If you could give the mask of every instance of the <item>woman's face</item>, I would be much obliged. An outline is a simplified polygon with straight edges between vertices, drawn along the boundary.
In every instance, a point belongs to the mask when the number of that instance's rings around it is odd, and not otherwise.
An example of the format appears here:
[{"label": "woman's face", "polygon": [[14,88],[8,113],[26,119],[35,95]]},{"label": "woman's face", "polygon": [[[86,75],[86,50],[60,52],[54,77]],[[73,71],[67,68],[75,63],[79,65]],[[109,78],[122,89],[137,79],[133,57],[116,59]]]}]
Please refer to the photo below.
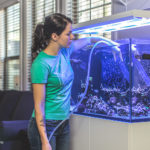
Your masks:
[{"label": "woman's face", "polygon": [[72,42],[73,38],[74,40],[74,35],[72,33],[72,24],[70,23],[68,23],[65,29],[59,36],[58,41],[57,41],[60,46],[63,47],[68,48]]}]

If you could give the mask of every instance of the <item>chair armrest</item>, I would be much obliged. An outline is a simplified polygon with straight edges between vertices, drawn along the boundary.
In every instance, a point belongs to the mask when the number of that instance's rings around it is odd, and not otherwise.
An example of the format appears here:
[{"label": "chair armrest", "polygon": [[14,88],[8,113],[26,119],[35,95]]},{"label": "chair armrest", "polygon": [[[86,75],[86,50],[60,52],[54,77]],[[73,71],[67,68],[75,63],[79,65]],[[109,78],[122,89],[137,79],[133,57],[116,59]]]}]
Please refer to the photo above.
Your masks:
[{"label": "chair armrest", "polygon": [[18,134],[21,130],[25,130],[26,131],[27,129],[29,120],[18,120],[14,121],[0,121],[0,141],[13,139],[17,139],[19,137]]}]

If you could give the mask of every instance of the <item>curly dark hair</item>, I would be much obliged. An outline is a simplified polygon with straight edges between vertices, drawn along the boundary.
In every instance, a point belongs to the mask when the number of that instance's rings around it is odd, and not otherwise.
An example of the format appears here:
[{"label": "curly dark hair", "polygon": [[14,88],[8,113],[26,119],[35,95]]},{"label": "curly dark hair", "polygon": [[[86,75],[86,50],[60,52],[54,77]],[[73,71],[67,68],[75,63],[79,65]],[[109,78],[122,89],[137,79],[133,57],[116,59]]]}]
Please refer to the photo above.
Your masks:
[{"label": "curly dark hair", "polygon": [[45,18],[44,22],[42,23],[37,24],[36,29],[35,27],[35,31],[33,35],[32,46],[31,51],[32,49],[32,53],[33,59],[36,57],[39,52],[47,47],[51,39],[51,38],[52,33],[57,33],[55,34],[59,35],[65,30],[66,26],[68,23],[72,23],[72,20],[64,15],[59,13],[55,13],[55,14],[50,15],[46,17]]}]

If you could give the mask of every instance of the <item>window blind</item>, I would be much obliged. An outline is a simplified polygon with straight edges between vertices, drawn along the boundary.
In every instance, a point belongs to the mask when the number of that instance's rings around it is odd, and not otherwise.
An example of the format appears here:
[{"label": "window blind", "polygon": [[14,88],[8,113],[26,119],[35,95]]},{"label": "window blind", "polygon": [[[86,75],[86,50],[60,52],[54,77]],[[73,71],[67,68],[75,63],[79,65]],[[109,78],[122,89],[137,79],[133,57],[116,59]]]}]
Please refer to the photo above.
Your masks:
[{"label": "window blind", "polygon": [[31,66],[32,59],[31,54],[32,37],[33,21],[32,15],[33,9],[33,4],[32,0],[27,0],[26,3],[26,7],[27,5],[26,10],[26,46],[25,44],[26,48],[26,55],[25,64],[26,70],[25,75],[26,73],[25,77],[26,81],[25,85],[26,83],[26,89],[24,90],[30,90],[31,88],[30,70]]},{"label": "window blind", "polygon": [[26,3],[26,14],[27,12],[26,19],[26,24],[27,22],[26,31],[27,29],[26,35],[27,40],[26,38],[27,43],[26,46],[27,51],[26,58],[26,73],[27,83],[26,90],[30,90],[31,88],[31,81],[30,72],[32,61],[32,55],[31,51],[32,41],[32,35],[35,29],[36,25],[44,20],[45,16],[52,14],[56,12],[56,5],[55,0],[27,0]]},{"label": "window blind", "polygon": [[33,15],[34,23],[35,25],[40,22],[44,20],[42,19],[46,18],[44,17],[53,13],[55,13],[56,9],[56,7],[55,0],[34,0],[33,3],[35,9],[34,10]]},{"label": "window blind", "polygon": [[20,68],[19,64],[20,46],[20,7],[19,3],[18,3],[11,6],[6,9],[6,50],[5,60],[4,77],[4,88],[7,90],[13,89],[15,90],[19,90],[20,88],[20,82],[19,84],[20,76]]},{"label": "window blind", "polygon": [[[66,8],[67,12],[66,14],[70,17],[72,18],[74,24],[88,21],[93,20],[98,18],[102,18],[106,16],[108,16],[112,14],[112,0],[67,0],[67,4]],[[96,36],[104,36],[108,38],[111,38],[111,33],[104,33],[97,35],[93,35]],[[81,35],[78,37],[82,38],[81,37],[91,36],[89,35]]]},{"label": "window blind", "polygon": [[76,0],[66,0],[66,15],[72,19],[74,25],[75,24],[77,23],[77,9],[78,11],[77,7],[78,1]]},{"label": "window blind", "polygon": [[5,14],[4,10],[1,10],[0,13],[0,90],[3,90],[4,88],[4,64],[5,50],[5,37],[4,39],[5,35],[5,28],[4,30],[5,26]]},{"label": "window blind", "polygon": [[[22,72],[20,72],[20,42],[25,42],[20,40],[20,17],[22,17],[22,14],[20,14],[20,4],[18,3],[5,9],[0,11],[0,89],[16,89],[16,90],[20,88],[20,76]],[[26,0],[26,5],[25,9],[26,13],[26,28],[25,32],[26,36],[26,48],[24,65],[26,71],[25,75],[27,83],[26,90],[31,89],[30,70],[31,65],[32,61],[31,56],[32,34],[34,30],[37,23],[42,22],[47,15],[51,14],[56,12],[56,4],[55,0]],[[78,23],[106,16],[111,15],[111,0],[66,0],[66,15],[73,19],[73,23]],[[111,37],[111,34],[103,34],[108,37]]]},{"label": "window blind", "polygon": [[78,11],[77,9],[78,14],[77,19],[79,23],[82,22],[83,22],[99,18],[103,18],[105,16],[111,15],[111,0],[78,0]]}]

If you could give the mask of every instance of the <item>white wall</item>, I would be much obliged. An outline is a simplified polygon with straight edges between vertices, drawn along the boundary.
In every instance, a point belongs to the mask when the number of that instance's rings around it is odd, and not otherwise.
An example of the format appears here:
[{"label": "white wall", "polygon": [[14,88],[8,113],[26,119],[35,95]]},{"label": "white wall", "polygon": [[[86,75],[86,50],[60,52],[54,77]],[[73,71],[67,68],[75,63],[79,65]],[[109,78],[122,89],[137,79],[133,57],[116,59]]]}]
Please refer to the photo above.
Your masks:
[{"label": "white wall", "polygon": [[[150,0],[122,0],[123,1],[127,1],[128,2],[127,9],[127,10],[140,9],[150,9]],[[117,13],[121,12],[126,11],[126,7],[120,2],[120,0],[112,0],[113,4],[113,13]]]},{"label": "white wall", "polygon": [[150,122],[136,123],[127,123],[115,121],[101,119],[97,118],[93,118],[84,116],[77,115],[73,115],[71,118],[71,146],[70,150],[150,150],[150,141],[149,143],[150,135]]},{"label": "white wall", "polygon": [[13,5],[13,4],[18,2],[20,0],[0,0],[0,9]]},{"label": "white wall", "polygon": [[120,122],[108,120],[101,119],[97,118],[93,118],[84,116],[77,115],[73,115],[71,118],[70,122],[71,122],[70,126],[71,128],[71,146],[70,150],[128,150],[128,124],[127,124]]},{"label": "white wall", "polygon": [[[123,31],[119,31],[115,33],[114,34],[114,40],[120,39],[131,38],[149,39],[150,39],[150,26],[146,27],[142,27],[134,29],[125,30]],[[150,0],[127,0],[128,3],[127,8],[127,12],[128,10],[139,9],[149,9],[150,11]],[[114,15],[115,14],[117,13],[126,11],[126,7],[118,1],[121,1],[119,0],[112,0],[113,2],[112,10]],[[121,0],[124,1],[126,0]]]}]

